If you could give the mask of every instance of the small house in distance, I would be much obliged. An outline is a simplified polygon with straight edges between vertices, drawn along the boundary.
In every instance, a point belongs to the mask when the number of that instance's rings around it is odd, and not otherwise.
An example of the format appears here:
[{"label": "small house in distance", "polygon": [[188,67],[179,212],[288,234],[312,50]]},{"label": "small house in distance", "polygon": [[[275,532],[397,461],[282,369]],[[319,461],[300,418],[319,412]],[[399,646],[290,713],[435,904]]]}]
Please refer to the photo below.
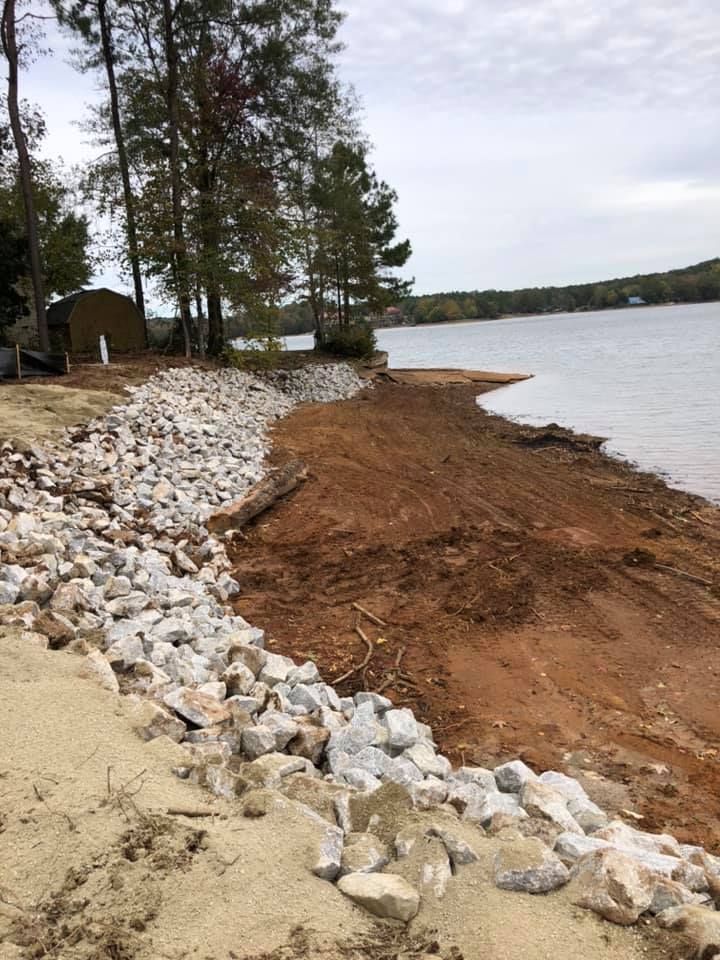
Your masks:
[{"label": "small house in distance", "polygon": [[629,296],[627,299],[627,304],[632,306],[636,306],[647,305],[645,300],[639,296]]},{"label": "small house in distance", "polygon": [[145,348],[145,327],[143,319],[134,302],[131,298],[105,288],[91,290],[81,290],[50,305],[47,315],[50,338],[54,348],[73,353],[97,353],[99,337],[105,335],[110,350],[123,351],[140,350]]}]

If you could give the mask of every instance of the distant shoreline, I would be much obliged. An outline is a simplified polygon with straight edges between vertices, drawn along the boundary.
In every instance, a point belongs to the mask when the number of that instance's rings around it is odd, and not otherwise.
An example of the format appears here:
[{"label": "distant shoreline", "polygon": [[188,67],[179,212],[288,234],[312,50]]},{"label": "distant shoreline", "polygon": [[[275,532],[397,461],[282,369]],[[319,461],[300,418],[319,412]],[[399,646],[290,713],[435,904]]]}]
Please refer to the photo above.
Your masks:
[{"label": "distant shoreline", "polygon": [[[388,326],[374,327],[375,332],[387,330],[420,329],[426,328],[431,329],[479,323],[499,322],[510,319],[542,319],[550,317],[567,316],[585,316],[600,313],[615,313],[621,311],[636,311],[676,307],[690,307],[711,304],[720,304],[720,300],[708,300],[689,303],[679,302],[667,302],[655,304],[633,305],[627,305],[620,307],[608,307],[591,310],[560,311],[532,314],[504,314],[499,317],[488,318],[482,317],[443,321],[432,323],[407,323]],[[313,331],[303,333],[282,335],[283,339],[291,337],[308,336],[313,336]]]}]

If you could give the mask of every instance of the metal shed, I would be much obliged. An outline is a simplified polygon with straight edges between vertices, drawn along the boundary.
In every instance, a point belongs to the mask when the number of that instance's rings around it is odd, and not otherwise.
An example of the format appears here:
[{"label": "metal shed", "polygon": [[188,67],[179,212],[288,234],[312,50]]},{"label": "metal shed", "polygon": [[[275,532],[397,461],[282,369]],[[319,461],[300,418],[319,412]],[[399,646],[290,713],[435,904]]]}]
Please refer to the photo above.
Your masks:
[{"label": "metal shed", "polygon": [[51,339],[53,343],[72,353],[88,353],[97,351],[99,337],[104,334],[110,348],[117,351],[139,350],[146,346],[144,321],[132,299],[106,288],[82,290],[53,303],[48,309],[47,316]]}]

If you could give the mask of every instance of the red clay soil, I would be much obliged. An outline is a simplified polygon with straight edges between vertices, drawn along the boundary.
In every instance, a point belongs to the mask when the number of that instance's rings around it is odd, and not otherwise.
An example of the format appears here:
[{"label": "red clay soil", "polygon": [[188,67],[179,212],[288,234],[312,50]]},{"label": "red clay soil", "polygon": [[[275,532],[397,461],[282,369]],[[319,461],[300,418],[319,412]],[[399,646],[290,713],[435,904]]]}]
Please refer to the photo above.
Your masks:
[{"label": "red clay soil", "polygon": [[[479,387],[377,385],[358,399],[339,404],[303,407],[275,428],[273,458],[278,464],[299,456],[308,463],[311,480],[237,536],[233,549],[241,591],[236,610],[267,630],[272,650],[315,660],[328,681],[361,664],[368,650],[355,629],[358,602],[388,624],[380,628],[364,618],[359,623],[372,645],[371,661],[340,685],[342,690],[381,689],[398,704],[407,704],[432,726],[441,749],[457,761],[483,764],[520,756],[539,769],[558,768],[597,779],[600,797],[608,806],[637,812],[645,829],[673,828],[679,837],[720,847],[720,649],[720,511],[601,455],[591,438],[577,438],[556,430],[529,430],[485,414],[474,402]],[[610,790],[602,776],[620,785]]]}]

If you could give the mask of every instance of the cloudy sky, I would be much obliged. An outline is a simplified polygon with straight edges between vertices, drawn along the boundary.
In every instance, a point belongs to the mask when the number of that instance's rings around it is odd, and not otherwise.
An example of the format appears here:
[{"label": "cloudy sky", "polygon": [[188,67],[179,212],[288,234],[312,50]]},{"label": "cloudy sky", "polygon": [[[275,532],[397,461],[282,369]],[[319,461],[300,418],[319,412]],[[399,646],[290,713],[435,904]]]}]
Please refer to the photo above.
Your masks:
[{"label": "cloudy sky", "polygon": [[[416,292],[569,283],[686,265],[720,254],[720,4],[715,0],[344,0],[342,75],[361,95],[378,173],[398,190],[401,228],[415,249],[408,271],[416,278]],[[66,41],[52,33],[53,60],[34,65],[24,93],[44,106],[50,130],[47,150],[74,163],[89,154],[75,125],[83,117],[83,104],[95,96],[90,78],[77,76],[66,63]]]}]

